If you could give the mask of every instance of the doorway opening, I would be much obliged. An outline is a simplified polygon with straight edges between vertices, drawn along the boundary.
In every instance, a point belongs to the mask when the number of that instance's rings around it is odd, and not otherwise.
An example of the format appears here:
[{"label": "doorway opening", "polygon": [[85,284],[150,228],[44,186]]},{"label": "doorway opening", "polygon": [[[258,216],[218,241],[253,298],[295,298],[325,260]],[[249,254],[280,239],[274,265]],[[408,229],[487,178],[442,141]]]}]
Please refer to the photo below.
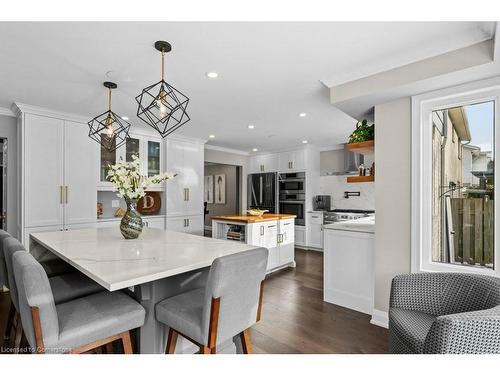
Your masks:
[{"label": "doorway opening", "polygon": [[204,169],[204,232],[206,237],[211,237],[212,233],[212,217],[224,215],[239,215],[241,212],[241,166],[210,162],[205,162]]},{"label": "doorway opening", "polygon": [[0,138],[0,229],[7,231],[7,138]]}]

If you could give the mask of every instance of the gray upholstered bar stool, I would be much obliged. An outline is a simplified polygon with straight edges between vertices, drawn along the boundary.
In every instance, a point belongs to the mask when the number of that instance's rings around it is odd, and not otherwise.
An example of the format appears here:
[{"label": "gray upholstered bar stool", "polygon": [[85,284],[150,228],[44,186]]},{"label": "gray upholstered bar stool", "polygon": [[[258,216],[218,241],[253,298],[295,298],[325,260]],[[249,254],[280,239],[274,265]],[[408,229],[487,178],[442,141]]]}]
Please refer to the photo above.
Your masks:
[{"label": "gray upholstered bar stool", "polygon": [[[84,275],[78,272],[73,272],[48,278],[49,282],[54,298],[56,304],[62,303],[80,297],[103,291],[102,287]],[[10,291],[11,303],[15,310],[14,317],[12,320],[10,332],[10,347],[19,348],[23,331],[21,323],[18,296],[18,290],[15,277],[15,272],[13,268],[13,257],[15,253],[20,252],[28,253],[21,243],[12,237],[4,238],[3,244],[5,260],[7,271],[8,286]],[[40,265],[45,273],[45,269]]]},{"label": "gray upholstered bar stool", "polygon": [[[57,258],[43,260],[41,259],[36,259],[39,261],[49,277],[76,271],[73,267],[66,262],[61,259]],[[7,272],[5,263],[5,259],[3,251],[3,240],[12,236],[7,232],[0,229],[0,284],[5,283],[4,285],[8,287],[8,283]]]},{"label": "gray upholstered bar stool", "polygon": [[268,250],[264,248],[259,248],[215,259],[211,267],[205,288],[196,289],[164,300],[158,303],[155,310],[157,320],[169,327],[166,354],[174,354],[176,343],[179,334],[199,346],[201,354],[215,354],[217,345],[231,339],[236,335],[240,335],[243,351],[247,354],[252,352],[248,329],[260,319],[263,293],[263,281],[265,277],[268,255]]},{"label": "gray upholstered bar stool", "polygon": [[25,334],[31,348],[38,353],[83,353],[117,340],[122,340],[125,354],[132,353],[132,349],[129,330],[143,326],[145,318],[145,310],[140,304],[122,292],[110,292],[106,291],[80,298],[56,305],[49,281],[43,268],[28,252],[18,251],[13,256],[13,264],[16,283],[18,290],[20,312]]}]

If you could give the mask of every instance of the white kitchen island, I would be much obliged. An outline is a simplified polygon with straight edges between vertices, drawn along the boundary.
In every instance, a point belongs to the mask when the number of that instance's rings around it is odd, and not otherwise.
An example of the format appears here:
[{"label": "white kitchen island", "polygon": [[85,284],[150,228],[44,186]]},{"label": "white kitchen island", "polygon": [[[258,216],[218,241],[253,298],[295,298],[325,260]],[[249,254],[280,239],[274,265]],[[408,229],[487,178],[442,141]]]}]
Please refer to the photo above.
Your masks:
[{"label": "white kitchen island", "polygon": [[254,246],[267,248],[269,252],[267,271],[272,272],[287,267],[296,267],[294,255],[295,248],[294,235],[294,223],[295,215],[283,214],[265,214],[261,216],[236,215],[216,216],[212,217],[212,237],[218,239],[222,239]]},{"label": "white kitchen island", "polygon": [[373,310],[374,278],[374,238],[375,216],[368,217],[324,225],[324,301],[345,307],[371,315]]},{"label": "white kitchen island", "polygon": [[[77,230],[34,233],[30,235],[30,251],[40,259],[56,256],[64,260],[109,291],[122,290],[134,296],[146,310],[146,318],[144,326],[139,329],[138,340],[140,353],[164,353],[166,344],[166,327],[155,319],[155,304],[166,298],[197,288],[204,286],[210,266],[215,258],[256,248],[246,244],[219,240],[188,234],[145,227],[139,239],[127,240],[123,238],[118,228],[90,228]],[[179,337],[178,352],[194,352],[198,350],[193,344]],[[232,341],[220,345],[219,352],[235,352],[235,346]]]}]

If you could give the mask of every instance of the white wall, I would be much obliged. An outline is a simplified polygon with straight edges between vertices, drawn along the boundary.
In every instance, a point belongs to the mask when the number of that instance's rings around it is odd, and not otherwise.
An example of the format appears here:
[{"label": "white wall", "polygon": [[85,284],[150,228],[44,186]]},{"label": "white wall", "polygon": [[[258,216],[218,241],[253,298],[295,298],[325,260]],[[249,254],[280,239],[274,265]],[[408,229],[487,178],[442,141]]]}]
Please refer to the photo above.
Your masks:
[{"label": "white wall", "polygon": [[410,248],[411,234],[410,221],[411,211],[410,177],[411,127],[411,101],[408,96],[394,101],[375,106],[375,163],[376,167],[375,198],[376,221],[375,232],[375,309],[384,312],[388,312],[391,282],[392,278],[399,274],[410,272]]},{"label": "white wall", "polygon": [[247,207],[247,178],[246,178],[248,171],[248,156],[240,154],[224,151],[216,150],[205,147],[205,162],[211,162],[223,164],[234,165],[242,167],[241,172],[241,179],[240,183],[242,188],[241,197],[241,202],[240,206],[243,212],[245,212]]},{"label": "white wall", "polygon": [[7,181],[8,179],[7,192],[8,195],[7,200],[7,231],[12,234],[16,234],[17,218],[17,141],[17,120],[15,117],[0,115],[0,138],[7,138],[8,144],[7,156],[8,160],[7,171]]}]

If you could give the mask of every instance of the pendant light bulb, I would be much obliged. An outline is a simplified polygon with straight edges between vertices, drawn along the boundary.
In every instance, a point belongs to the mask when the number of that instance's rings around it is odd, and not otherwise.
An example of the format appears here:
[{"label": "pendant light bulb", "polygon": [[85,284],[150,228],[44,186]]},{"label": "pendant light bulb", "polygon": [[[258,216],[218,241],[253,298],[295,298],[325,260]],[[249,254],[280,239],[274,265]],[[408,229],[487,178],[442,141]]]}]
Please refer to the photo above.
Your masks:
[{"label": "pendant light bulb", "polygon": [[106,120],[106,131],[108,136],[111,137],[114,135],[113,120],[110,113],[108,116]]},{"label": "pendant light bulb", "polygon": [[168,111],[166,103],[166,92],[163,90],[161,90],[159,95],[159,99],[157,100],[157,104],[159,109],[159,113],[162,119],[168,114]]}]

